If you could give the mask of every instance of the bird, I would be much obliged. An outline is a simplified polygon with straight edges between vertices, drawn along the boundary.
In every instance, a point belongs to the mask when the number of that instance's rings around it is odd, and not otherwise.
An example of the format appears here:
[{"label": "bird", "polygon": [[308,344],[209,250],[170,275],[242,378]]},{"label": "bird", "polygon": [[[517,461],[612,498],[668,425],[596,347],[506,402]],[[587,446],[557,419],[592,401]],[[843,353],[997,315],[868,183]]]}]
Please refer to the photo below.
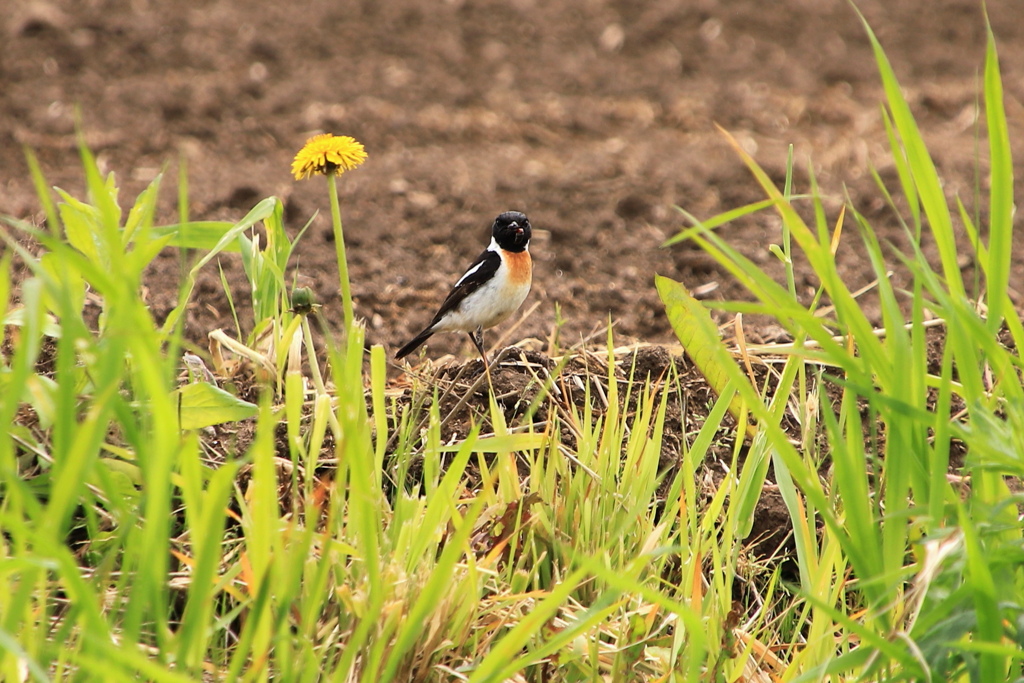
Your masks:
[{"label": "bird", "polygon": [[437,332],[454,331],[466,331],[487,366],[487,360],[483,345],[483,330],[495,326],[509,318],[527,298],[532,284],[532,262],[529,250],[532,228],[527,215],[517,211],[507,211],[497,216],[492,225],[490,244],[470,266],[452,288],[429,324],[396,353],[396,360],[407,356]]}]

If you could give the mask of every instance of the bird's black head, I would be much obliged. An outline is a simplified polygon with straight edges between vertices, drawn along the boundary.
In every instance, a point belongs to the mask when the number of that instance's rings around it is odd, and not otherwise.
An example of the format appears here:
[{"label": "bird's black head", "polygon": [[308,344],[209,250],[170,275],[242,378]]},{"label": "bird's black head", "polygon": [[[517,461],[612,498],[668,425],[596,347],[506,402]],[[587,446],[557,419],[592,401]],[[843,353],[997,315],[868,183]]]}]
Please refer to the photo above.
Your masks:
[{"label": "bird's black head", "polygon": [[526,215],[515,211],[509,211],[499,215],[495,220],[492,229],[492,235],[496,243],[503,249],[514,252],[524,251],[528,247],[532,232],[531,225]]}]

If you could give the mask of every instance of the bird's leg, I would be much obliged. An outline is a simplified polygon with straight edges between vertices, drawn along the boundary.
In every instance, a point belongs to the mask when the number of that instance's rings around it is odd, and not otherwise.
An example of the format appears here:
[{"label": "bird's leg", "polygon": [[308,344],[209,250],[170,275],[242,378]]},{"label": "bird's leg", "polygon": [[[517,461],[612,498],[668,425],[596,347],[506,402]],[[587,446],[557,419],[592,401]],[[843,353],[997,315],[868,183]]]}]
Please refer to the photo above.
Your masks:
[{"label": "bird's leg", "polygon": [[469,335],[472,341],[479,352],[485,366],[487,366],[487,360],[485,351],[483,345],[483,332],[481,327],[478,327],[474,332],[470,332]]},{"label": "bird's leg", "polygon": [[470,337],[480,354],[483,364],[483,366],[488,378],[488,383],[493,395],[493,385],[491,381],[490,369],[483,344],[483,332],[482,327],[478,327],[474,332],[469,333]]}]

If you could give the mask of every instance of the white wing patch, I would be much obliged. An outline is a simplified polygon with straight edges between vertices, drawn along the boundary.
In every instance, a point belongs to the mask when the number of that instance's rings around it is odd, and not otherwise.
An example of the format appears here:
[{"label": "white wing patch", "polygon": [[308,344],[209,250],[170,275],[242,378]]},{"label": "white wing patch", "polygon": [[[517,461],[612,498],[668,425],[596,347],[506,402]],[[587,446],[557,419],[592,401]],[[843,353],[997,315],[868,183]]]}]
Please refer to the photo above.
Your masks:
[{"label": "white wing patch", "polygon": [[[460,285],[470,276],[477,271],[484,265],[484,261],[481,261],[464,273],[455,284],[454,287],[458,287]],[[500,256],[501,251],[493,237],[488,247],[488,251],[497,252]]]},{"label": "white wing patch", "polygon": [[456,283],[453,287],[457,287],[460,285],[469,277],[478,270],[485,264],[481,261],[467,271]]},{"label": "white wing patch", "polygon": [[[530,280],[515,284],[510,281],[508,268],[503,266],[491,280],[467,296],[455,309],[448,312],[432,328],[437,331],[472,331],[479,327],[486,329],[501,323],[512,315],[520,307],[527,297],[531,288]],[[497,252],[504,259],[502,252],[492,240],[491,249]],[[480,266],[476,266],[460,278],[460,283]]]}]

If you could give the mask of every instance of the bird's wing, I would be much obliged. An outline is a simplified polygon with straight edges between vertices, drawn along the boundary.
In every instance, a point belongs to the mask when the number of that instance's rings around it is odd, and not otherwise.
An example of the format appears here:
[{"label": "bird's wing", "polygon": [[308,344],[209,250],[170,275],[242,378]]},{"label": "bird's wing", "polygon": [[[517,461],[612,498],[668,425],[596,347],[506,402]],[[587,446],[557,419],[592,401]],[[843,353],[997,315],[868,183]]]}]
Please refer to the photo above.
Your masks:
[{"label": "bird's wing", "polygon": [[431,323],[430,327],[436,324],[448,313],[454,310],[472,293],[478,289],[492,278],[501,264],[501,255],[496,251],[489,249],[483,252],[456,283],[445,299]]}]

